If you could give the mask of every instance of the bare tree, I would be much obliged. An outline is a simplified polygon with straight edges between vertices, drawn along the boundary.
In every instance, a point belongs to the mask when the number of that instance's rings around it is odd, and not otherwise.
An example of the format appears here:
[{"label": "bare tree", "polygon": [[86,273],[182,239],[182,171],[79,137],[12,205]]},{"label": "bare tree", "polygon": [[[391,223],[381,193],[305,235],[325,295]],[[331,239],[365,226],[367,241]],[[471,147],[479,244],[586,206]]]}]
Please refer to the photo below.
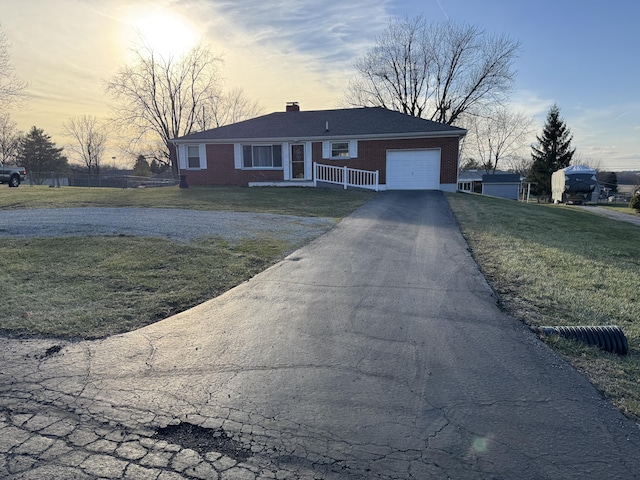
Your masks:
[{"label": "bare tree", "polygon": [[9,41],[0,26],[0,111],[5,110],[24,99],[25,97],[24,91],[27,87],[27,83],[17,77],[11,64],[9,45]]},{"label": "bare tree", "polygon": [[468,147],[478,159],[488,173],[496,171],[500,159],[518,155],[527,145],[527,139],[533,134],[532,125],[534,120],[523,113],[512,111],[508,107],[501,106],[488,111],[484,116],[472,116],[467,119],[468,135],[471,141]]},{"label": "bare tree", "polygon": [[225,93],[221,92],[212,92],[206,103],[202,108],[202,114],[200,117],[200,125],[203,130],[210,128],[215,128],[229,124],[238,122],[253,118],[261,114],[265,110],[257,101],[249,99],[242,88],[237,87]]},{"label": "bare tree", "polygon": [[426,25],[421,16],[412,19],[396,20],[391,21],[388,28],[378,36],[376,45],[354,64],[359,75],[351,81],[347,91],[346,103],[355,106],[380,106],[418,117],[422,117],[433,94],[433,89],[430,83],[430,72],[435,62],[433,56],[429,38],[426,34]]},{"label": "bare tree", "polygon": [[604,170],[601,159],[594,157],[587,157],[583,156],[580,152],[576,152],[573,157],[571,163],[574,165],[583,165],[595,170],[599,172]]},{"label": "bare tree", "polygon": [[530,155],[528,156],[515,155],[504,158],[505,162],[510,170],[521,175],[521,176],[525,177],[527,176],[532,165],[533,161]]},{"label": "bare tree", "polygon": [[220,61],[206,45],[201,44],[177,59],[172,57],[165,58],[146,45],[133,52],[135,58],[132,63],[121,68],[118,72],[107,84],[107,91],[117,102],[115,109],[118,122],[133,129],[138,140],[153,137],[162,142],[165,157],[172,167],[175,177],[178,173],[178,164],[174,149],[169,140],[194,132],[200,125],[199,118],[202,113],[202,107],[210,95],[216,91],[219,80],[218,66]]},{"label": "bare tree", "polygon": [[6,113],[0,115],[0,163],[5,164],[15,164],[20,147],[20,141],[21,135],[17,128],[17,124],[11,120],[10,115]]},{"label": "bare tree", "polygon": [[75,142],[69,146],[69,149],[77,155],[84,163],[91,174],[92,170],[99,174],[100,162],[105,150],[108,136],[107,130],[105,126],[100,124],[96,117],[84,115],[72,118],[67,122],[63,124],[63,128],[68,135],[73,138]]},{"label": "bare tree", "polygon": [[490,36],[478,27],[452,23],[428,24],[422,16],[391,21],[388,28],[378,37],[376,46],[356,63],[357,77],[350,82],[345,101],[352,106],[380,106],[412,115],[448,124],[455,124],[463,114],[485,103],[505,100],[513,85],[515,77],[512,64],[520,50],[520,43],[505,36]]}]

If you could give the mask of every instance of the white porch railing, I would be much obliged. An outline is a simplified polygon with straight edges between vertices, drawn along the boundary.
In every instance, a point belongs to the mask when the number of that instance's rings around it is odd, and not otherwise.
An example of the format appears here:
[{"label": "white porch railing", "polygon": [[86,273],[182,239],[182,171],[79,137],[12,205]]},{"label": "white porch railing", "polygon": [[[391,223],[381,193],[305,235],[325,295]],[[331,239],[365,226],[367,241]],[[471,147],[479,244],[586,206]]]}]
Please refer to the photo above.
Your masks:
[{"label": "white porch railing", "polygon": [[370,189],[378,191],[379,185],[379,171],[372,171],[353,169],[346,167],[342,167],[320,164],[314,162],[314,186],[317,186],[317,182],[322,182],[343,185],[344,189],[351,187]]}]

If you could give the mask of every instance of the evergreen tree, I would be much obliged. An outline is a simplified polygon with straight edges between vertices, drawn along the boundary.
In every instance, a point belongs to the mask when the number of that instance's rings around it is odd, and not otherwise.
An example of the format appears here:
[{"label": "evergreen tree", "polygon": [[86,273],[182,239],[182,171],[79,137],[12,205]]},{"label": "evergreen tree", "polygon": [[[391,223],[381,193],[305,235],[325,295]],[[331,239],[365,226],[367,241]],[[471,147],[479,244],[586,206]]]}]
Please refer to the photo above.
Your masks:
[{"label": "evergreen tree", "polygon": [[44,133],[44,131],[33,126],[31,130],[21,139],[18,155],[18,165],[26,168],[30,179],[37,184],[42,184],[46,178],[50,177],[52,173],[64,173],[68,168],[68,161],[66,157],[62,155],[63,148],[58,148],[48,135]]},{"label": "evergreen tree", "polygon": [[155,159],[153,159],[150,164],[150,169],[151,173],[156,174],[161,173],[162,170],[161,169],[159,162]]},{"label": "evergreen tree", "polygon": [[139,155],[136,161],[134,166],[133,173],[136,176],[148,177],[151,175],[151,171],[149,163],[143,155]]},{"label": "evergreen tree", "polygon": [[535,193],[541,195],[551,195],[551,176],[553,172],[569,166],[576,149],[571,147],[572,136],[564,121],[560,116],[560,108],[554,104],[548,113],[542,136],[537,136],[538,146],[533,146],[532,158],[533,162],[527,180],[536,184],[531,188]]}]

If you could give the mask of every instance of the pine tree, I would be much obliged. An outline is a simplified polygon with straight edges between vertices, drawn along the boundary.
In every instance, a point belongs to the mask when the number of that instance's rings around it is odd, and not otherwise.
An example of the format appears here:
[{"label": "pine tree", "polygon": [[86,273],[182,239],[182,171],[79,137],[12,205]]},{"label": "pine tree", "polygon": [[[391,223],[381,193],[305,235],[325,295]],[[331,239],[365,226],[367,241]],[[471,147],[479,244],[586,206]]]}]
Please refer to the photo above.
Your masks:
[{"label": "pine tree", "polygon": [[37,184],[40,184],[53,173],[63,173],[68,167],[68,161],[66,157],[62,155],[63,148],[58,148],[48,135],[44,133],[44,131],[33,126],[31,130],[21,139],[20,148],[18,155],[18,165],[26,168],[30,179]]},{"label": "pine tree", "polygon": [[551,195],[551,176],[553,172],[569,166],[576,150],[571,148],[572,136],[564,121],[560,116],[560,108],[554,104],[548,113],[542,136],[537,136],[538,145],[532,147],[532,157],[533,163],[526,181],[535,183],[531,190],[540,195]]},{"label": "pine tree", "polygon": [[151,171],[149,163],[143,155],[139,155],[136,161],[134,166],[133,173],[136,176],[148,177],[151,175]]}]

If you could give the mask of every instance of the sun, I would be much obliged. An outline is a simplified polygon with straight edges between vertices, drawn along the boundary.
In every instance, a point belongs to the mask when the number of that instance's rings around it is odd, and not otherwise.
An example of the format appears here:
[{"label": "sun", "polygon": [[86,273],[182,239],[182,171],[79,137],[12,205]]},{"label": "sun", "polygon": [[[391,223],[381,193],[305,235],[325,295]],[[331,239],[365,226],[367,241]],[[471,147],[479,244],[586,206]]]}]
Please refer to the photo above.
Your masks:
[{"label": "sun", "polygon": [[130,14],[130,24],[133,35],[156,53],[166,58],[178,56],[191,49],[196,45],[199,39],[199,29],[186,18],[175,12],[164,9],[155,9],[150,11],[148,8],[143,10],[137,9]]}]

